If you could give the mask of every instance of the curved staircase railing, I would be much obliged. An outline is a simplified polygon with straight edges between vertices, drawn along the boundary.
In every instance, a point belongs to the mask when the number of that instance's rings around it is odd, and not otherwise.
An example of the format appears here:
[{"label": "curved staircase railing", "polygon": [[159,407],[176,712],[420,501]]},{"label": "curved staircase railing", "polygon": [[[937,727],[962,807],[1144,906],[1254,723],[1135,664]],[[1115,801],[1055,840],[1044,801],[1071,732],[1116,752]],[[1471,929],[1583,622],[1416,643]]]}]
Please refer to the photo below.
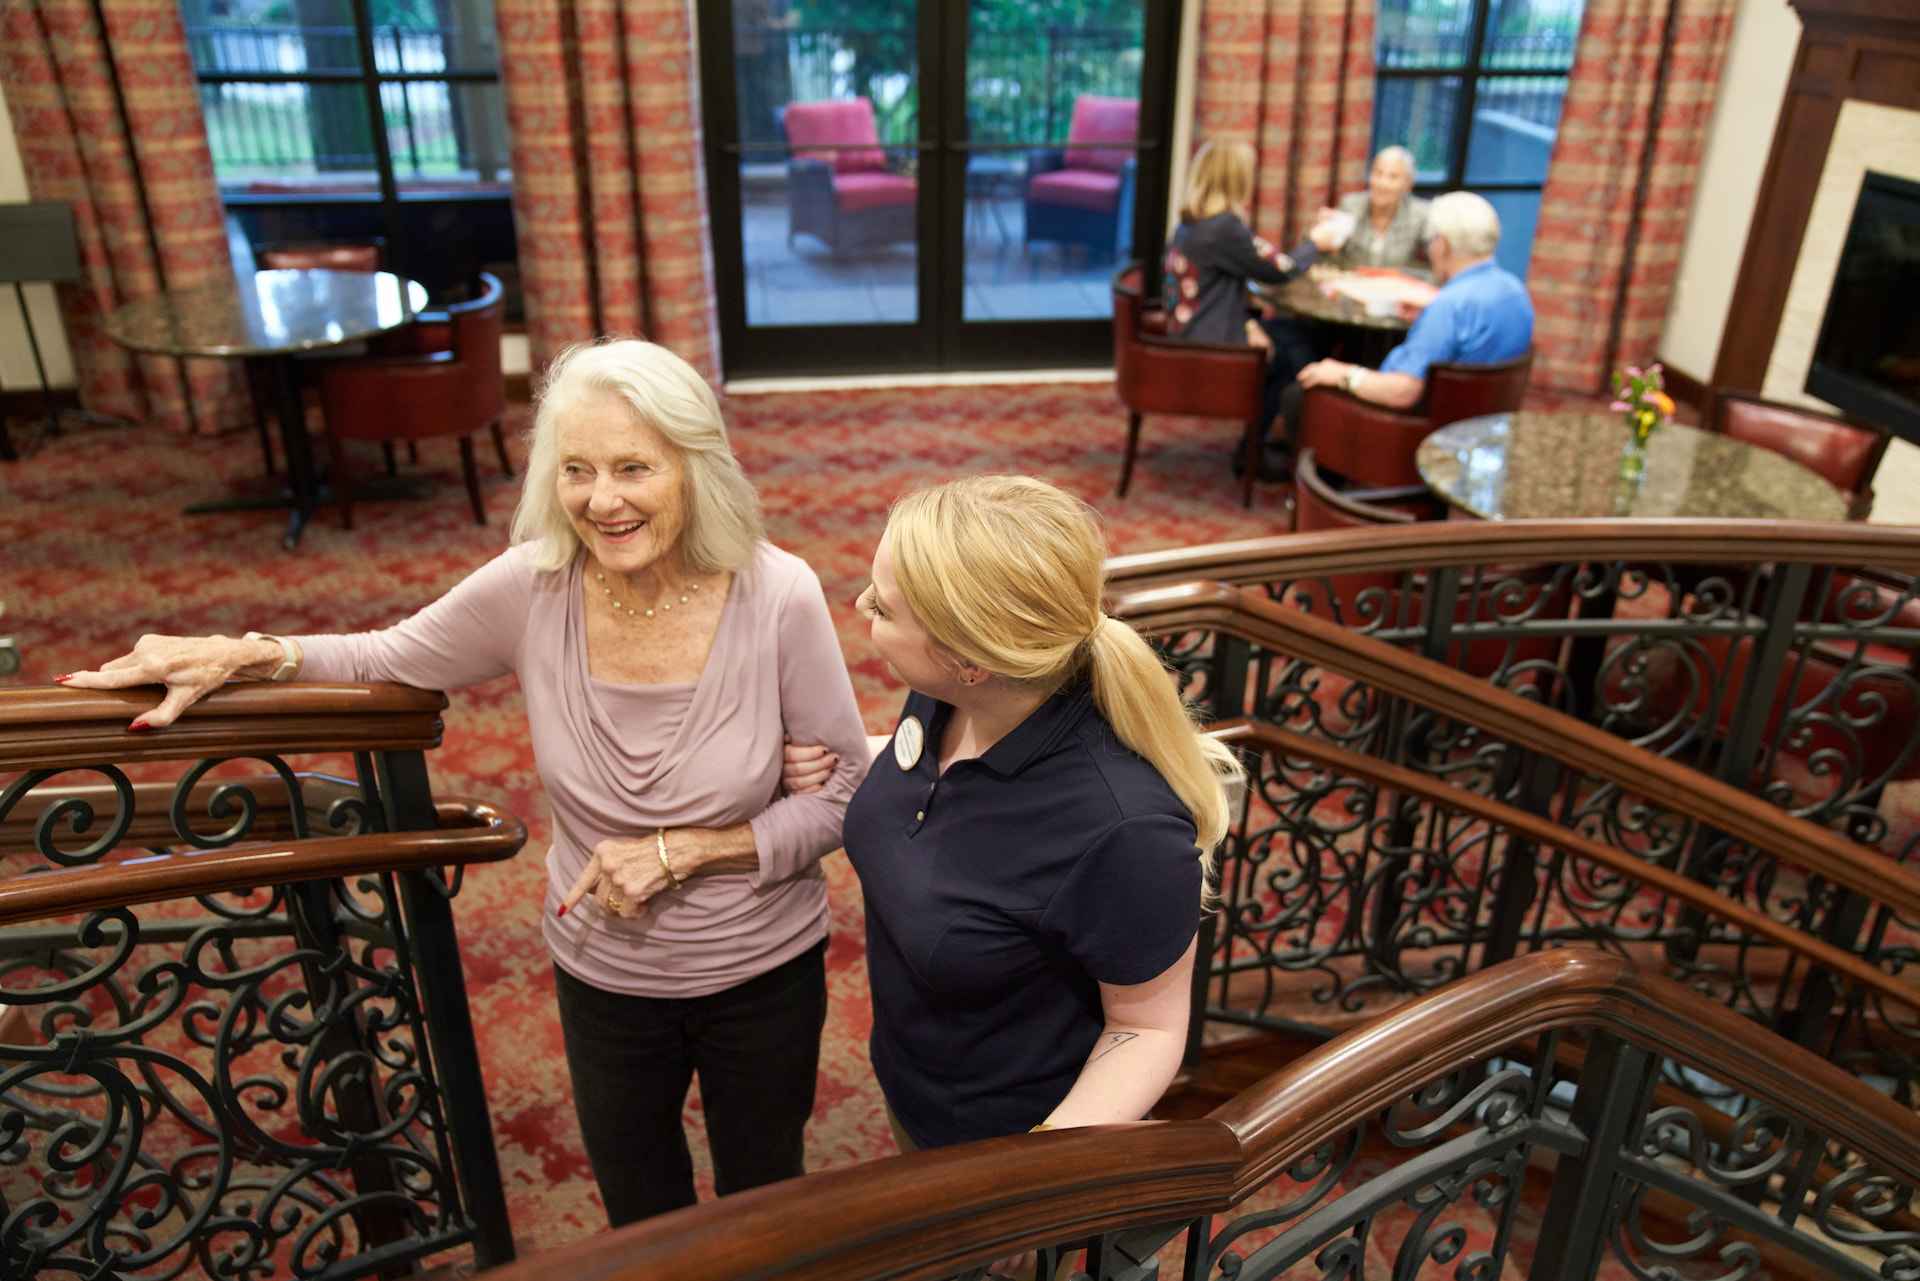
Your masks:
[{"label": "curved staircase railing", "polygon": [[1579,942],[1600,944],[1713,993],[1732,1008],[1866,1076],[1890,1078],[1902,1098],[1920,1104],[1920,1028],[1913,971],[1920,954],[1920,871],[1521,695],[1242,588],[1192,583],[1123,596],[1113,609],[1152,636],[1205,632],[1213,644],[1244,645],[1273,676],[1252,698],[1257,714],[1220,729],[1241,743],[1249,765],[1251,797],[1221,857],[1220,910],[1203,926],[1206,1018],[1290,1031],[1346,1027],[1390,1005],[1507,957]]},{"label": "curved staircase railing", "polygon": [[[1912,834],[1890,832],[1877,808],[1887,786],[1920,776],[1920,587],[1920,529],[1823,522],[1659,520],[1435,522],[1366,530],[1317,532],[1116,557],[1109,562],[1109,587],[1115,596],[1202,580],[1233,584],[1476,675],[1742,787],[1868,844],[1906,846]],[[1258,653],[1196,633],[1169,639],[1169,650],[1213,718],[1260,714],[1257,703],[1275,675]]]},{"label": "curved staircase railing", "polygon": [[[738,1194],[526,1259],[489,1275],[505,1281],[562,1276],[587,1281],[975,1276],[993,1258],[1043,1246],[1042,1276],[1066,1253],[1095,1281],[1173,1276],[1265,1281],[1302,1262],[1325,1276],[1584,1277],[1605,1256],[1636,1277],[1752,1275],[1758,1268],[1881,1281],[1920,1269],[1913,1196],[1920,1183],[1920,1118],[1808,1052],[1763,1036],[1718,1004],[1598,951],[1577,950],[1517,959],[1472,976],[1320,1047],[1202,1119],[1022,1135],[867,1163]],[[1705,1081],[1733,1108],[1720,1109],[1676,1086]]]},{"label": "curved staircase railing", "polygon": [[[483,1267],[514,1257],[451,911],[466,865],[512,857],[527,838],[517,818],[487,803],[431,796],[423,753],[439,743],[444,696],[395,686],[232,685],[190,709],[175,727],[136,735],[123,729],[152,694],[27,689],[0,693],[0,1185],[6,1200],[0,1243],[4,1275],[176,1276],[195,1266],[205,1275],[347,1278],[405,1272],[414,1261],[469,1242]],[[297,772],[288,760],[316,753],[350,753],[353,779]]]}]

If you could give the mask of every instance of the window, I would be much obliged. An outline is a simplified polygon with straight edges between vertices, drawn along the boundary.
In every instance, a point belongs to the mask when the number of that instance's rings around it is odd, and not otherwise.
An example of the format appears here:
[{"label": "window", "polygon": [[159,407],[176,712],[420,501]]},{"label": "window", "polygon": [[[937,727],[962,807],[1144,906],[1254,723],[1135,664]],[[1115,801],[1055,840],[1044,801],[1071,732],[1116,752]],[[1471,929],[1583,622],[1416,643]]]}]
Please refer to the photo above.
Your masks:
[{"label": "window", "polygon": [[196,67],[216,175],[227,209],[250,243],[380,240],[385,263],[444,295],[456,293],[482,269],[503,277],[513,310],[518,303],[505,124],[492,0],[182,0],[186,31]]},{"label": "window", "polygon": [[1416,191],[1423,195],[1466,188],[1485,196],[1499,212],[1504,227],[1497,259],[1509,270],[1524,277],[1534,235],[1540,199],[1577,43],[1584,0],[1381,0],[1377,38],[1374,151],[1393,144],[1407,145],[1416,158]]}]

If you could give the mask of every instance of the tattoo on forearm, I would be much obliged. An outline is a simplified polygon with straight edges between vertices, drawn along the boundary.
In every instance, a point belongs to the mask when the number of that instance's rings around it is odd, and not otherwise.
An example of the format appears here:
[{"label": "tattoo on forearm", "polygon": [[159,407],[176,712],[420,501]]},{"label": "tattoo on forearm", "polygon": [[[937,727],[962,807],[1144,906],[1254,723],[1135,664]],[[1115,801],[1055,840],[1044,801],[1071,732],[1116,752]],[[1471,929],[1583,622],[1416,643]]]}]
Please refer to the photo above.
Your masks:
[{"label": "tattoo on forearm", "polygon": [[1136,1038],[1138,1034],[1127,1032],[1117,1032],[1105,1036],[1097,1043],[1095,1051],[1088,1060],[1089,1064],[1097,1061],[1113,1050]]}]

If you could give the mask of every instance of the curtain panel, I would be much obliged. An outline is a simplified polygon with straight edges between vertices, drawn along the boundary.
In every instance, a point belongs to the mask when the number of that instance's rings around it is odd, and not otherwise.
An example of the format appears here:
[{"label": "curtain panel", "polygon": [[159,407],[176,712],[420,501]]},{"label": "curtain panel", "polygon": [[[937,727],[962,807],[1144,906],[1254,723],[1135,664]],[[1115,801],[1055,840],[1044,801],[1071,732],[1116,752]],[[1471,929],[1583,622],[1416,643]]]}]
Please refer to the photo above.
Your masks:
[{"label": "curtain panel", "polygon": [[1196,84],[1196,139],[1235,138],[1254,144],[1259,160],[1253,229],[1279,244],[1290,247],[1310,226],[1318,209],[1365,185],[1372,126],[1376,0],[1203,0]]},{"label": "curtain panel", "polygon": [[1737,0],[1589,0],[1544,190],[1527,281],[1537,309],[1534,384],[1586,394],[1601,392],[1615,367],[1654,361],[1676,274],[1700,161]]},{"label": "curtain panel", "polygon": [[106,338],[103,321],[118,306],[159,292],[231,279],[231,261],[194,72],[177,0],[0,0],[0,76],[32,199],[69,203],[76,223],[84,280],[57,287],[83,405],[95,412],[183,431],[217,432],[250,422],[250,409],[239,373],[225,361],[187,361],[132,355]]},{"label": "curtain panel", "polygon": [[563,345],[607,334],[642,335],[675,351],[712,380],[720,375],[707,237],[693,22],[687,0],[495,0],[514,172],[513,199],[532,363],[538,371]]}]

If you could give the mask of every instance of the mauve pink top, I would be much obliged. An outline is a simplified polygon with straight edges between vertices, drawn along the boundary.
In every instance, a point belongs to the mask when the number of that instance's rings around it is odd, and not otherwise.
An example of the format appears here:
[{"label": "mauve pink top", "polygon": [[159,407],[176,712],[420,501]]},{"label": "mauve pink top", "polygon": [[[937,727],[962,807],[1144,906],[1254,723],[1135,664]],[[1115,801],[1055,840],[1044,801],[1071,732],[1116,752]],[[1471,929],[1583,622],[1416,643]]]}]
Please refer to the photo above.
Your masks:
[{"label": "mauve pink top", "polygon": [[[605,990],[659,998],[693,997],[725,990],[795,957],[826,936],[830,917],[819,858],[840,845],[843,811],[865,773],[867,754],[862,722],[819,582],[804,561],[763,541],[750,568],[735,575],[705,668],[697,682],[651,686],[610,684],[589,677],[582,596],[583,553],[561,572],[536,571],[517,547],[483,566],[442,598],[393,628],[374,633],[298,637],[305,656],[301,679],[399,683],[427,689],[454,689],[515,672],[524,692],[534,758],[554,811],[543,931],[555,961],[570,973]],[[654,899],[638,919],[623,921],[585,900],[563,919],[553,914],[600,840],[647,838],[659,827],[724,827],[749,821],[760,861],[758,871],[706,874]],[[783,733],[798,743],[825,743],[841,758],[823,789],[802,796],[778,797]]]}]

